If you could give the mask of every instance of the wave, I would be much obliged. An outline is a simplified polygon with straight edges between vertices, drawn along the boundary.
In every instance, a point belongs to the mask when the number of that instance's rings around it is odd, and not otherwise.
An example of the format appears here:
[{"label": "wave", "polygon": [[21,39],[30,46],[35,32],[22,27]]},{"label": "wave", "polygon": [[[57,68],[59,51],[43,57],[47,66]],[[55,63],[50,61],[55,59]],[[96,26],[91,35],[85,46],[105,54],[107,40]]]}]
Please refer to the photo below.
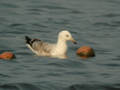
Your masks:
[{"label": "wave", "polygon": [[79,85],[80,84],[77,84],[69,86],[67,90],[120,90],[120,84],[110,85],[94,85],[90,84],[92,85],[87,84]]},{"label": "wave", "polygon": [[6,84],[0,85],[0,90],[2,89],[3,90],[39,90],[41,89],[36,86],[32,84],[24,83],[8,83],[10,84]]}]

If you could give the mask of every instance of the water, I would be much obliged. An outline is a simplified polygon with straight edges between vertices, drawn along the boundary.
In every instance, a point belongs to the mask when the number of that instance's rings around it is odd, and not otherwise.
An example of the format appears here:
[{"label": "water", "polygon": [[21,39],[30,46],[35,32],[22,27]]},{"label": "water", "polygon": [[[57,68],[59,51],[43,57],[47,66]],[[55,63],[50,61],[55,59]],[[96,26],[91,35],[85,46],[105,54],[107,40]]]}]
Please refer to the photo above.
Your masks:
[{"label": "water", "polygon": [[[120,9],[119,11],[120,5],[120,0],[0,0],[0,42],[1,40],[0,47],[0,52],[7,51],[11,51],[16,54],[16,59],[10,61],[0,60],[0,90],[120,90],[120,78],[119,80],[120,73],[120,42]],[[62,29],[66,29],[70,31],[75,39],[77,40],[78,44],[74,45],[70,42],[68,42],[69,47],[68,54],[69,58],[65,60],[58,59],[45,57],[37,57],[26,47],[24,37],[25,35],[29,35],[31,37],[39,38],[46,41],[52,42],[56,42],[57,35],[59,31],[64,30]],[[84,60],[79,57],[75,54],[76,50],[80,47],[80,46],[88,45],[95,49],[96,57]]]}]

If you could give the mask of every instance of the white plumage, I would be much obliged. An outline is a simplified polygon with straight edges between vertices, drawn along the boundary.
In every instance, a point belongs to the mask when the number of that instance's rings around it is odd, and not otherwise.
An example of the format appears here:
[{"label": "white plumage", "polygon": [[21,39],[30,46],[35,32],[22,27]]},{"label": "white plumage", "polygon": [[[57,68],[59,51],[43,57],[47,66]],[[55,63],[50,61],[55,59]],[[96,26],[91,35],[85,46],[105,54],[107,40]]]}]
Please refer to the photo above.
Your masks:
[{"label": "white plumage", "polygon": [[65,43],[69,40],[73,42],[73,43],[77,43],[76,42],[73,38],[69,31],[65,31],[67,30],[63,31],[62,31],[59,33],[57,42],[53,44],[51,43],[44,42],[38,39],[31,39],[27,36],[25,37],[27,45],[36,55],[41,56],[46,56],[59,58],[63,59],[67,58],[67,54],[66,56],[67,50],[67,43]]}]

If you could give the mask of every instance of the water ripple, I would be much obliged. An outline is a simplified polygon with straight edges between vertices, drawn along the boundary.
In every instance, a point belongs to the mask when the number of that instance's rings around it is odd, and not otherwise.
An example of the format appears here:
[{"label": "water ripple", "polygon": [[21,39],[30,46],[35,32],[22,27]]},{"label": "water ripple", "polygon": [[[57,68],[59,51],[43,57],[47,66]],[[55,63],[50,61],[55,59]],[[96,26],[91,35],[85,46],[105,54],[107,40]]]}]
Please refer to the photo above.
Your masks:
[{"label": "water ripple", "polygon": [[1,74],[0,73],[0,77],[11,77],[9,75]]},{"label": "water ripple", "polygon": [[6,3],[0,3],[0,7],[4,8],[2,7],[7,8],[5,7],[10,8],[18,8],[18,6],[14,4]]},{"label": "water ripple", "polygon": [[76,85],[72,85],[67,89],[70,90],[119,90],[120,88],[120,86],[118,84],[117,86],[111,85],[93,85],[85,84],[81,85],[77,84]]},{"label": "water ripple", "polygon": [[110,14],[101,15],[104,17],[111,18],[116,17],[120,17],[120,14],[114,13],[108,13]]},{"label": "water ripple", "polygon": [[24,83],[9,83],[11,84],[6,84],[0,85],[0,89],[9,90],[39,90],[41,89],[36,86],[32,84]]},{"label": "water ripple", "polygon": [[23,26],[25,24],[16,23],[11,24],[8,26],[13,27]]}]

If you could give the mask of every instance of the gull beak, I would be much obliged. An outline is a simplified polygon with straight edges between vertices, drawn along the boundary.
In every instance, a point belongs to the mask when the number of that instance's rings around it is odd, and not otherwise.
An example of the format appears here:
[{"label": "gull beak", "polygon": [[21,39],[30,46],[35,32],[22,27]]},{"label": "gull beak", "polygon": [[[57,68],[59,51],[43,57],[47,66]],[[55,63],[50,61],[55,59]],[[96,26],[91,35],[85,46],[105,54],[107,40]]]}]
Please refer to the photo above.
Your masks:
[{"label": "gull beak", "polygon": [[72,37],[71,41],[75,44],[77,44],[76,39],[75,41]]}]

